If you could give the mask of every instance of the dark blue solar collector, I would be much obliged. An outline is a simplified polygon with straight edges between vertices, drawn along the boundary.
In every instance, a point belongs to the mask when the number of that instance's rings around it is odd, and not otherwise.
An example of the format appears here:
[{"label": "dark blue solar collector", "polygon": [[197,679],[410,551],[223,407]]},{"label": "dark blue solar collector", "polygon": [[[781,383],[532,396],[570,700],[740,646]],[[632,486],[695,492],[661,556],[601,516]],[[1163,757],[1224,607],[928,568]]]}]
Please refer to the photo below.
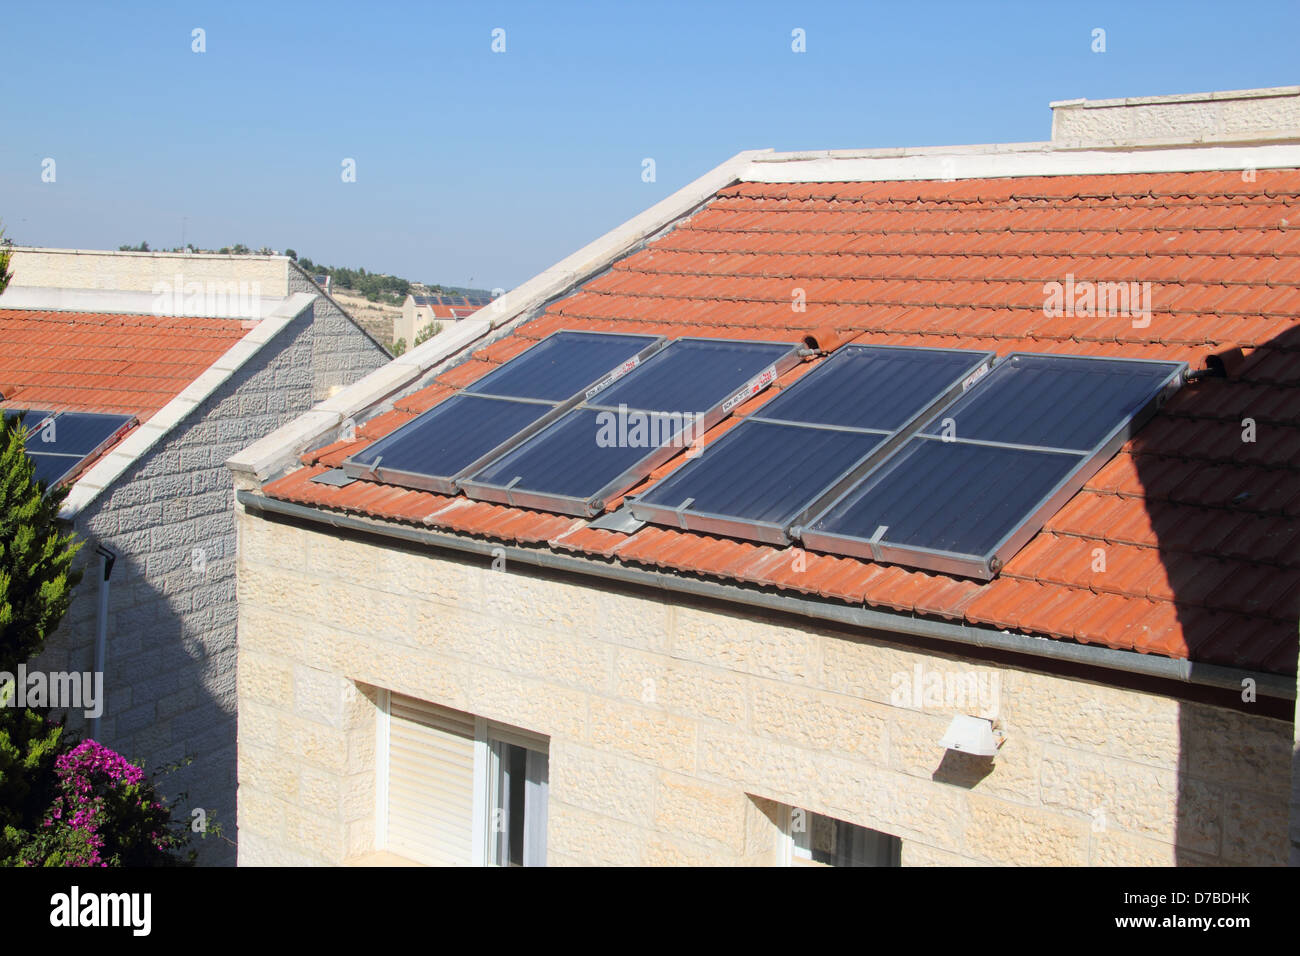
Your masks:
[{"label": "dark blue solar collector", "polygon": [[848,344],[671,475],[627,503],[634,518],[708,533],[723,534],[782,545],[790,542],[789,529],[870,468],[924,421],[929,412],[987,373],[994,355],[986,352]]},{"label": "dark blue solar collector", "polygon": [[989,579],[1073,496],[1181,384],[1186,363],[1013,353],[970,390],[933,415],[927,425],[800,530],[803,544],[816,550]]},{"label": "dark blue solar collector", "polygon": [[605,504],[690,445],[739,404],[769,385],[799,361],[797,345],[786,343],[689,338],[675,340],[634,371],[459,483],[469,497],[584,516],[599,514]]},{"label": "dark blue solar collector", "polygon": [[35,478],[47,487],[54,487],[72,477],[84,463],[112,445],[137,422],[133,415],[79,412],[54,412],[30,409],[4,409],[5,421],[20,417],[26,431],[25,450],[35,465]]},{"label": "dark blue solar collector", "polygon": [[456,493],[458,479],[505,452],[588,397],[608,388],[664,346],[663,337],[595,332],[562,331],[554,333],[423,414],[349,457],[342,465],[346,475],[447,494]]}]

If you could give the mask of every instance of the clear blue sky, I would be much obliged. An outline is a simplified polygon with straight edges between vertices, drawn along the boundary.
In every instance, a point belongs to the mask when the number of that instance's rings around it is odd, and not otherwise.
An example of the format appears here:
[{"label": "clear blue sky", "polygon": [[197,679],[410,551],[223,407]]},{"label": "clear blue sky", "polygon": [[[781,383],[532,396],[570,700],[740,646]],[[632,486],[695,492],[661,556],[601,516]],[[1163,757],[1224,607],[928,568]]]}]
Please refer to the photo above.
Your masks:
[{"label": "clear blue sky", "polygon": [[[187,240],[209,248],[237,243],[295,250],[317,260],[451,284],[512,287],[744,148],[799,149],[1039,140],[1050,136],[1049,101],[1285,85],[1300,82],[1300,3],[926,3],[918,2],[572,3],[243,3],[125,4],[66,2],[6,4],[0,28],[5,93],[0,122],[0,220],[18,243],[103,249],[146,240],[156,247],[179,245],[184,216]],[[791,52],[792,29],[806,30],[807,53]],[[506,53],[491,52],[491,30],[506,30]],[[56,159],[56,183],[40,182],[45,157]],[[341,182],[341,162],[356,159],[357,182]],[[206,30],[206,53],[191,52],[194,27]],[[1106,53],[1090,50],[1095,27],[1106,29]],[[641,181],[645,157],[656,160],[657,181]]]}]

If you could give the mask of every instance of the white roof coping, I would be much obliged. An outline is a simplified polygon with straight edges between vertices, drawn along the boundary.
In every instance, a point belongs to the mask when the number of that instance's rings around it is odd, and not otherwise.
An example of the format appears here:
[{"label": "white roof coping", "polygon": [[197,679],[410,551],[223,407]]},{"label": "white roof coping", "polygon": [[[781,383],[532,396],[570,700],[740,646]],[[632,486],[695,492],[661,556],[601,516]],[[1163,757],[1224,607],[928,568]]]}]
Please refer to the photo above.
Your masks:
[{"label": "white roof coping", "polygon": [[1300,85],[1208,92],[1090,100],[1085,98],[1054,101],[1049,103],[1050,108],[1105,108],[1209,102],[1294,96],[1300,96]]},{"label": "white roof coping", "polygon": [[305,450],[333,440],[340,425],[417,383],[428,372],[458,356],[493,332],[526,320],[538,309],[606,268],[656,232],[707,202],[717,191],[740,180],[742,171],[755,159],[771,150],[756,150],[742,152],[566,258],[420,345],[351,385],[232,457],[226,464],[235,472],[262,480],[291,465]]},{"label": "white roof coping", "polygon": [[310,307],[318,296],[310,293],[297,293],[284,300],[262,321],[242,337],[204,372],[187,385],[179,394],[129,434],[74,482],[60,510],[60,518],[73,519],[180,423],[278,333]]},{"label": "white roof coping", "polygon": [[273,255],[194,252],[120,250],[90,249],[35,246],[27,246],[15,244],[8,248],[13,252],[50,253],[80,255],[99,257],[143,257],[185,260],[233,260],[238,261],[259,260],[263,261],[288,260],[287,256],[278,254]]},{"label": "white roof coping", "polygon": [[[772,153],[752,161],[741,172],[741,180],[766,183],[863,182],[921,180],[948,180],[1070,175],[1155,173],[1300,167],[1300,141],[1286,143],[1139,147],[1129,144],[1111,149],[1092,143],[1082,147],[1050,143],[933,147],[903,151],[889,150]],[[1291,140],[1300,140],[1298,130]]]},{"label": "white roof coping", "polygon": [[211,297],[213,308],[208,308],[209,296],[165,296],[169,305],[161,310],[159,296],[149,292],[114,290],[76,289],[42,286],[22,286],[10,285],[0,297],[0,308],[48,311],[211,318],[254,319],[275,311],[287,300],[285,296],[248,296],[244,302],[236,295],[234,305],[248,304],[252,307],[241,311],[215,307],[229,304],[227,299]]}]

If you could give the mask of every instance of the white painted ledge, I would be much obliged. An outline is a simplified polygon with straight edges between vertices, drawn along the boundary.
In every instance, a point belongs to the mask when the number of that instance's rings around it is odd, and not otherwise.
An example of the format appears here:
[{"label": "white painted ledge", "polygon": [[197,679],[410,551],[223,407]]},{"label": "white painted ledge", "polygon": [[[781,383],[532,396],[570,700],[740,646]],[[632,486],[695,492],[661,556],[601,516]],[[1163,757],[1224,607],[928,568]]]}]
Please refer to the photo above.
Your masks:
[{"label": "white painted ledge", "polygon": [[1140,148],[1132,145],[1103,149],[1094,144],[1000,144],[899,150],[774,153],[756,159],[741,171],[741,180],[765,183],[863,182],[994,178],[1071,175],[1152,173],[1283,168],[1300,167],[1300,143],[1290,143]]},{"label": "white painted ledge", "polygon": [[43,286],[11,286],[0,297],[0,308],[132,315],[243,319],[253,319],[275,313],[288,298],[283,296],[269,296],[247,297],[242,303],[238,295],[234,296],[235,305],[249,305],[248,310],[207,308],[207,296],[191,296],[188,303],[185,296],[168,297],[170,301],[179,302],[180,307],[163,312],[158,309],[159,297],[151,292],[63,288]]},{"label": "white painted ledge", "polygon": [[297,293],[283,300],[279,306],[247,333],[165,406],[131,432],[74,483],[60,511],[60,518],[73,519],[180,423],[282,330],[311,306],[317,296],[310,293]]}]

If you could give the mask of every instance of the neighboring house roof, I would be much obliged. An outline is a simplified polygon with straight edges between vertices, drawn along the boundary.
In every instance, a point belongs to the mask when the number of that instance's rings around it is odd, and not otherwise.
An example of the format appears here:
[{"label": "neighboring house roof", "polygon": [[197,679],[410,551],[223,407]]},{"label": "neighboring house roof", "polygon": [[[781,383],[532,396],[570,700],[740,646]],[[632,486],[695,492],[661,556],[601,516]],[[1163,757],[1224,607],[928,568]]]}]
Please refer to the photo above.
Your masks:
[{"label": "neighboring house roof", "polygon": [[414,304],[421,307],[434,306],[463,307],[480,308],[491,301],[491,297],[479,294],[470,295],[464,294],[441,294],[413,295]]},{"label": "neighboring house roof", "polygon": [[491,301],[490,297],[474,295],[433,294],[435,295],[411,295],[416,309],[429,309],[434,319],[460,320],[469,317]]},{"label": "neighboring house roof", "polygon": [[[1300,595],[1300,236],[1300,170],[1142,173],[916,181],[740,183],[723,188],[699,210],[524,324],[359,428],[356,441],[335,443],[302,456],[306,466],[264,486],[267,497],[651,567],[807,593],[831,600],[1212,664],[1283,674],[1295,673]],[[360,481],[338,488],[310,481],[362,447],[464,387],[550,332],[566,328],[778,340],[827,327],[856,342],[1185,360],[1198,370],[1214,354],[1239,345],[1247,354],[1236,376],[1187,385],[990,583],[648,525],[630,534],[594,529],[581,519]],[[1044,285],[1070,276],[1097,281],[1150,281],[1154,315],[1149,325],[1135,327],[1130,317],[1048,318]],[[1241,442],[1243,417],[1256,419],[1260,440]],[[807,312],[792,311],[794,287],[806,291]],[[1097,547],[1106,549],[1106,572],[1092,570]],[[643,488],[680,464],[681,455],[642,483]],[[770,391],[736,411],[741,416],[773,396]],[[783,377],[783,386],[807,371],[807,364]]]},{"label": "neighboring house roof", "polygon": [[247,325],[235,319],[0,309],[0,407],[50,410],[131,413],[144,420],[162,408],[249,331]]},{"label": "neighboring house roof", "polygon": [[[69,478],[72,488],[59,513],[66,519],[75,516],[250,359],[285,326],[312,305],[315,295],[301,293],[266,299],[266,316],[258,320],[116,312],[89,312],[28,308],[0,308],[0,407],[60,412],[113,412],[135,415],[140,423],[116,436],[116,441],[83,462]],[[64,290],[12,288],[5,295],[16,300],[56,296]],[[101,298],[108,306],[123,301],[121,292],[84,290],[77,297]],[[127,294],[127,299],[139,298],[148,294]]]}]

